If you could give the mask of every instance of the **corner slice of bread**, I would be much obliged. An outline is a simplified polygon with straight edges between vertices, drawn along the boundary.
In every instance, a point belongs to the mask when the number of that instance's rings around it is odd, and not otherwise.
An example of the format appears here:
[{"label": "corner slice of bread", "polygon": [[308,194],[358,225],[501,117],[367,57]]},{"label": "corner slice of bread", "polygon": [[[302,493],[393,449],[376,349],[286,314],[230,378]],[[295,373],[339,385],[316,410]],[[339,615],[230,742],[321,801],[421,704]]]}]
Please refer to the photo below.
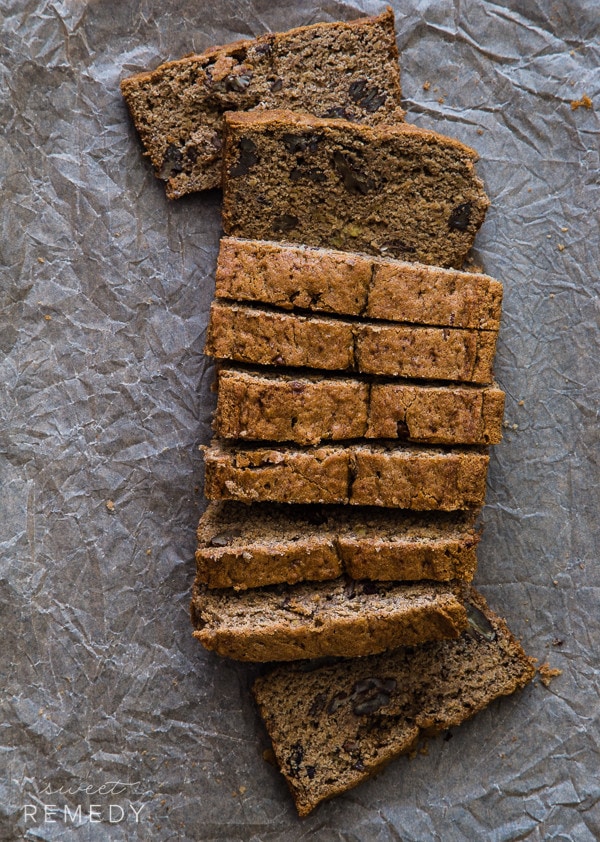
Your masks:
[{"label": "corner slice of bread", "polygon": [[459,725],[497,699],[523,688],[535,675],[534,663],[525,653],[502,619],[492,612],[481,595],[471,589],[467,604],[468,627],[458,639],[432,642],[371,657],[342,661],[326,666],[311,664],[281,666],[255,681],[253,692],[270,738],[279,768],[289,787],[299,814],[304,817],[321,802],[345,792],[370,777],[395,758],[414,750],[420,737],[431,736]]}]

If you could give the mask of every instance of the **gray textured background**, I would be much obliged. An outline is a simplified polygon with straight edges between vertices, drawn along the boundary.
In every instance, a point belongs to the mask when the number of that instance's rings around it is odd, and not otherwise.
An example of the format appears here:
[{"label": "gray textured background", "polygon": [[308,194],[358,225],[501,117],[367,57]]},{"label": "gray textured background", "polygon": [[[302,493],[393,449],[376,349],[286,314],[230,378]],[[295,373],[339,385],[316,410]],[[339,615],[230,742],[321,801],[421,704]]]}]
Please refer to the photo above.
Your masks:
[{"label": "gray textured background", "polygon": [[[4,840],[325,840],[351,842],[555,839],[591,842],[600,838],[598,485],[599,338],[598,117],[600,86],[597,4],[588,0],[545,4],[532,0],[394,0],[407,119],[455,136],[480,150],[480,168],[493,204],[477,240],[477,260],[505,284],[504,316],[497,357],[497,377],[507,393],[505,439],[493,452],[477,583],[535,656],[564,671],[547,690],[537,681],[517,697],[503,700],[411,762],[402,758],[378,777],[299,821],[280,775],[260,757],[266,743],[248,692],[252,669],[214,658],[191,641],[187,608],[193,569],[194,529],[202,506],[200,444],[209,441],[212,374],[202,354],[220,228],[218,193],[168,202],[144,159],[118,91],[120,78],[193,50],[290,26],[380,12],[380,2],[307,2],[144,0],[121,4],[107,0],[3,0],[1,54],[1,151],[0,421],[2,668],[0,838]],[[64,822],[63,805],[95,817],[103,821]],[[127,819],[109,824],[109,806],[122,806]],[[594,101],[594,109],[571,107],[584,93]],[[37,806],[36,819],[26,817],[25,806]],[[43,804],[62,809],[44,817]],[[110,793],[110,780],[128,785]],[[129,801],[141,812],[136,825]]]}]

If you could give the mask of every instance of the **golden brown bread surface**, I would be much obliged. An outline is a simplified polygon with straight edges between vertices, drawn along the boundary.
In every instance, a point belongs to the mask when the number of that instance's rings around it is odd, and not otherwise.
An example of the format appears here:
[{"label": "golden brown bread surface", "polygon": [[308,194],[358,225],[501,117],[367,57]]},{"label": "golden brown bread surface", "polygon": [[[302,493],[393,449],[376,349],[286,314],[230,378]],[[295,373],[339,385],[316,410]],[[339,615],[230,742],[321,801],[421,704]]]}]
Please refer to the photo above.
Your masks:
[{"label": "golden brown bread surface", "polygon": [[282,583],[335,579],[346,573],[350,578],[398,581],[472,579],[476,566],[476,547],[480,536],[474,527],[475,515],[469,512],[438,512],[417,514],[399,510],[370,507],[326,506],[297,506],[269,503],[246,504],[227,501],[209,503],[198,524],[196,557],[197,581],[211,588],[234,588],[240,590]]},{"label": "golden brown bread surface", "polygon": [[402,121],[400,80],[393,12],[389,7],[382,15],[345,22],[323,23],[298,28],[282,33],[269,33],[252,40],[242,40],[163,64],[153,71],[135,75],[122,81],[121,89],[147,155],[150,159],[157,177],[165,181],[168,197],[175,199],[191,192],[220,186],[223,113],[227,111],[284,107],[366,123]]},{"label": "golden brown bread surface", "polygon": [[[469,628],[457,639],[430,643],[370,657],[341,661],[330,666],[284,665],[255,681],[254,694],[271,740],[279,768],[286,780],[300,815],[305,816],[322,801],[345,792],[377,772],[391,760],[414,749],[420,736],[431,736],[461,724],[499,697],[510,694],[525,686],[534,677],[534,666],[501,618],[491,611],[482,596],[471,590],[467,605]],[[485,762],[485,748],[482,744],[482,762]]]},{"label": "golden brown bread surface", "polygon": [[410,509],[419,511],[473,509],[483,505],[489,455],[482,448],[461,448],[445,449],[381,443],[366,444],[354,443],[344,446],[325,445],[319,447],[253,446],[234,447],[215,441],[205,451],[205,495],[212,500],[236,500],[241,502],[338,503]]},{"label": "golden brown bread surface", "polygon": [[191,609],[195,637],[205,648],[238,660],[265,662],[334,656],[347,657],[368,655],[404,645],[458,636],[466,625],[466,614],[462,601],[462,586],[452,583],[429,583],[361,582],[342,578],[337,580],[248,590],[237,593],[231,590],[207,590],[197,581],[193,595]]},{"label": "golden brown bread surface", "polygon": [[254,301],[287,309],[308,310],[425,325],[499,330],[502,296],[502,284],[486,275],[337,250],[253,240],[225,237],[221,239],[216,274],[216,297],[241,301]]},{"label": "golden brown bread surface", "polygon": [[443,445],[465,444],[486,445],[501,441],[504,394],[496,385],[482,387],[456,384],[429,385],[400,381],[372,381],[338,376],[279,374],[223,368],[218,371],[218,399],[213,427],[217,436],[226,439],[288,441],[300,444],[317,444],[321,441],[361,438],[384,438]]},{"label": "golden brown bread surface", "polygon": [[373,375],[469,382],[485,384],[492,382],[497,331],[434,327],[381,322],[354,321],[320,315],[303,316],[280,310],[271,310],[223,301],[214,301],[211,307],[209,327],[205,353],[217,358],[251,364],[314,368],[335,371],[355,371]]},{"label": "golden brown bread surface", "polygon": [[406,124],[367,126],[335,120],[325,120],[288,111],[229,113],[225,118],[223,225],[226,234],[240,238],[271,240],[387,256],[436,266],[461,268],[484,218],[490,202],[474,169],[477,153],[457,140]]}]

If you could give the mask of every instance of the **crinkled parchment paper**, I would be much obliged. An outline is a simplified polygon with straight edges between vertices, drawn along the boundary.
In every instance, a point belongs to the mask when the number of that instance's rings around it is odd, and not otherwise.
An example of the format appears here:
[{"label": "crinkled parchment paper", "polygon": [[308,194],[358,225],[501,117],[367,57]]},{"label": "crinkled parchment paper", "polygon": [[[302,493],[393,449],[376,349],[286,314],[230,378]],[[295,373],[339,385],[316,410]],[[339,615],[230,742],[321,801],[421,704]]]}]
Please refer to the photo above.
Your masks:
[{"label": "crinkled parchment paper", "polygon": [[542,3],[537,0],[394,0],[407,117],[418,125],[446,132],[477,148],[492,207],[477,240],[476,261],[505,284],[504,316],[497,357],[497,377],[507,393],[505,438],[493,451],[477,583],[534,656],[563,671],[546,689],[539,680],[516,697],[503,700],[414,759],[400,759],[376,778],[299,821],[280,775],[261,757],[267,743],[248,691],[254,668],[212,657],[191,639],[187,608],[193,572],[194,530],[203,505],[200,445],[210,438],[212,369],[202,355],[220,229],[218,192],[169,202],[145,159],[119,93],[120,78],[210,45],[312,22],[351,18],[383,9],[379,2],[227,0],[216,4],[178,0],[5,0],[1,6],[1,197],[0,416],[2,683],[0,810],[3,840],[353,840],[567,840],[591,842],[600,838],[599,715],[599,370],[599,17],[595,2]]}]

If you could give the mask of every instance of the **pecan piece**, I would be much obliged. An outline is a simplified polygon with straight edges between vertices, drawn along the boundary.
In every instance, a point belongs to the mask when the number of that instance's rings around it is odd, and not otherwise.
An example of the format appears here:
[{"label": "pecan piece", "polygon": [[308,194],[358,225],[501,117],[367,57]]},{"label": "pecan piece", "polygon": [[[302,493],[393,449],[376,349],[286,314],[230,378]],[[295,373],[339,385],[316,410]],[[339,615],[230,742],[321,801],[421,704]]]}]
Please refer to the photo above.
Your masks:
[{"label": "pecan piece", "polygon": [[449,230],[467,231],[470,221],[472,206],[470,202],[465,202],[455,207],[452,211],[448,223]]}]

